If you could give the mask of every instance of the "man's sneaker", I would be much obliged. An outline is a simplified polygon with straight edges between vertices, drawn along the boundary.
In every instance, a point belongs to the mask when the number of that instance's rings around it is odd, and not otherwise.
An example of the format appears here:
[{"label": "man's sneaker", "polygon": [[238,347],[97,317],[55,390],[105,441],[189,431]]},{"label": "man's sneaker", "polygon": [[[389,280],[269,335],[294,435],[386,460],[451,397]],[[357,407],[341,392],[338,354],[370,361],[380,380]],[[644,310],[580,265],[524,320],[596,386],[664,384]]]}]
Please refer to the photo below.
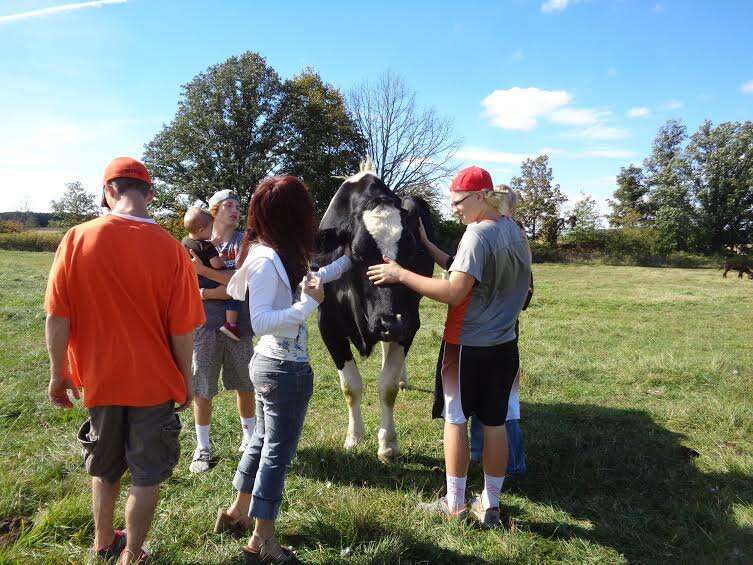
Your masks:
[{"label": "man's sneaker", "polygon": [[494,527],[499,525],[501,521],[500,518],[500,508],[498,507],[484,508],[481,495],[477,495],[471,502],[471,511],[481,524],[486,527]]},{"label": "man's sneaker", "polygon": [[416,509],[432,515],[441,516],[447,518],[457,518],[461,520],[465,520],[467,516],[467,507],[455,512],[451,511],[448,505],[446,496],[432,502],[426,503],[417,503]]},{"label": "man's sneaker", "polygon": [[244,437],[238,449],[239,452],[244,453],[249,442],[249,440]]},{"label": "man's sneaker", "polygon": [[230,324],[226,322],[223,326],[219,328],[219,331],[231,339],[235,341],[241,341],[241,336],[238,327]]},{"label": "man's sneaker", "polygon": [[194,453],[192,461],[188,469],[193,473],[201,473],[209,471],[212,466],[212,462],[213,457],[211,449],[204,449],[197,447]]},{"label": "man's sneaker", "polygon": [[104,562],[109,563],[113,563],[119,558],[120,554],[127,545],[126,530],[115,530],[113,540],[109,547],[101,550],[91,549],[90,552],[90,563],[100,563]]}]

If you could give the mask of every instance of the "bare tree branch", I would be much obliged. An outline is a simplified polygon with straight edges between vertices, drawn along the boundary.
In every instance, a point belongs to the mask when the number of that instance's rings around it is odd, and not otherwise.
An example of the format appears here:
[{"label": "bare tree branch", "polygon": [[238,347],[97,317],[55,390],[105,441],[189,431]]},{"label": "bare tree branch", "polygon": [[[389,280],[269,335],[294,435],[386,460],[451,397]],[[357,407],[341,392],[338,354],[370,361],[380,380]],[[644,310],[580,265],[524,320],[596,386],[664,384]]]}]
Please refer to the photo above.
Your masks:
[{"label": "bare tree branch", "polygon": [[452,125],[449,119],[438,115],[433,108],[421,109],[417,107],[415,93],[409,90],[400,76],[388,71],[373,82],[364,82],[350,91],[347,100],[349,110],[359,131],[366,142],[368,152],[374,161],[377,174],[395,193],[416,194],[433,203],[437,203],[437,198],[430,196],[442,182],[448,180],[454,171],[450,164],[462,141],[453,137]]}]

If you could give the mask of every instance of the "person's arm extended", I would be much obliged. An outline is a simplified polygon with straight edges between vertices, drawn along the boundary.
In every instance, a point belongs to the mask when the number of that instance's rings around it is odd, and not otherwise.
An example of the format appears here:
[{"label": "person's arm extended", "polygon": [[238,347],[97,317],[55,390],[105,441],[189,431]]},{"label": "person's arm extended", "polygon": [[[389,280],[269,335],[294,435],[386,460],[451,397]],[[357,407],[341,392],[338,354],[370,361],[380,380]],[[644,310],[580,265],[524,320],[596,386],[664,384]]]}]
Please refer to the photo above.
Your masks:
[{"label": "person's arm extended", "polygon": [[194,331],[180,335],[170,335],[172,353],[177,365],[183,376],[187,391],[186,402],[177,407],[175,411],[180,411],[186,408],[190,404],[192,397],[192,357],[194,342]]},{"label": "person's arm extended", "polygon": [[73,405],[66,391],[71,390],[75,399],[80,397],[78,390],[73,383],[68,368],[67,350],[70,333],[70,318],[59,317],[48,313],[46,320],[45,334],[46,338],[46,344],[50,361],[50,379],[48,387],[48,395],[52,403],[56,406],[64,408],[72,408]]},{"label": "person's arm extended", "polygon": [[191,260],[197,275],[200,275],[226,286],[235,271],[230,269],[220,270],[205,266],[200,259],[194,252],[193,250],[189,250],[192,259]]},{"label": "person's arm extended", "polygon": [[226,291],[226,286],[220,286],[215,288],[205,288],[201,290],[201,295],[203,300],[228,300],[232,298]]},{"label": "person's arm extended", "polygon": [[352,264],[350,257],[346,254],[326,266],[320,267],[316,273],[317,277],[324,283],[328,283],[338,279],[351,268]]},{"label": "person's arm extended", "polygon": [[421,242],[438,265],[444,269],[448,269],[450,256],[429,240],[421,219],[419,217],[419,234]]},{"label": "person's arm extended", "polygon": [[439,279],[420,275],[403,268],[398,264],[385,256],[385,264],[370,266],[367,271],[368,278],[376,285],[395,283],[401,283],[423,296],[454,306],[458,304],[464,300],[473,287],[475,281],[474,277],[466,273],[455,271],[451,272],[449,280]]}]

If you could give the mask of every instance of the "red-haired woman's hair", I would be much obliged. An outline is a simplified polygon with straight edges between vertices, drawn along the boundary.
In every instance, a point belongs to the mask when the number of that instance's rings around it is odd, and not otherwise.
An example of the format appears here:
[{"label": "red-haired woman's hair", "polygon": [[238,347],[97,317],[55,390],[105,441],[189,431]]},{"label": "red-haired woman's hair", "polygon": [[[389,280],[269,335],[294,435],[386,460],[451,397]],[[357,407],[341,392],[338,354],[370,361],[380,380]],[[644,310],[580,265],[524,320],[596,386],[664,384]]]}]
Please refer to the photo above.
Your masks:
[{"label": "red-haired woman's hair", "polygon": [[247,226],[241,258],[245,259],[250,242],[260,242],[273,248],[281,259],[293,290],[306,273],[315,248],[314,227],[314,207],[307,188],[301,180],[293,175],[269,177],[261,181],[255,190],[248,206]]}]

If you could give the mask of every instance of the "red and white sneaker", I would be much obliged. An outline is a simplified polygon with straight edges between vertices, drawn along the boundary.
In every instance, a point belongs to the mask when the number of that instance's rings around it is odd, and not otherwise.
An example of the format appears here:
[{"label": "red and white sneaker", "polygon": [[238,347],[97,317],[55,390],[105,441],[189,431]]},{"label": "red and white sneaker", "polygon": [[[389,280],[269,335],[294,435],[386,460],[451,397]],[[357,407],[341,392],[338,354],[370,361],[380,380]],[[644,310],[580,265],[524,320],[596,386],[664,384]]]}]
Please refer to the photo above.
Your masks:
[{"label": "red and white sneaker", "polygon": [[236,325],[232,325],[226,322],[219,330],[222,333],[231,339],[235,341],[241,341],[241,336],[238,328]]}]

